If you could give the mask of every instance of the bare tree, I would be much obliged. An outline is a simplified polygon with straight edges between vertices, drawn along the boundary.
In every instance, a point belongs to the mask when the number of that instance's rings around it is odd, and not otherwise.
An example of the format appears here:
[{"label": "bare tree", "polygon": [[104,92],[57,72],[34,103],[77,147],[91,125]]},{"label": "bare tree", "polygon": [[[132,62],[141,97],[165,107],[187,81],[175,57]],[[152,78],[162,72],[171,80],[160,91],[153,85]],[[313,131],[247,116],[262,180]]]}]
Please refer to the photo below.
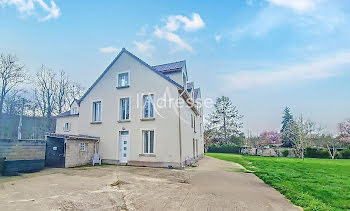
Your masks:
[{"label": "bare tree", "polygon": [[24,83],[26,79],[26,73],[23,65],[20,65],[17,58],[14,56],[1,54],[0,57],[0,82],[1,80],[0,87],[1,91],[0,96],[0,121],[2,115],[5,98],[10,91],[16,89],[20,85]]},{"label": "bare tree", "polygon": [[56,78],[56,74],[50,69],[43,65],[40,69],[36,74],[36,85],[35,92],[37,105],[39,109],[42,116],[44,117],[51,118],[56,108],[56,101],[57,101],[56,97],[57,89]]},{"label": "bare tree", "polygon": [[68,75],[62,70],[61,69],[57,83],[57,104],[58,114],[62,113],[65,109],[69,108],[68,95],[69,90],[70,86],[68,78]]},{"label": "bare tree", "polygon": [[69,86],[68,95],[68,101],[69,105],[71,105],[75,99],[80,99],[83,95],[85,91],[85,88],[79,84],[75,82],[70,82]]}]

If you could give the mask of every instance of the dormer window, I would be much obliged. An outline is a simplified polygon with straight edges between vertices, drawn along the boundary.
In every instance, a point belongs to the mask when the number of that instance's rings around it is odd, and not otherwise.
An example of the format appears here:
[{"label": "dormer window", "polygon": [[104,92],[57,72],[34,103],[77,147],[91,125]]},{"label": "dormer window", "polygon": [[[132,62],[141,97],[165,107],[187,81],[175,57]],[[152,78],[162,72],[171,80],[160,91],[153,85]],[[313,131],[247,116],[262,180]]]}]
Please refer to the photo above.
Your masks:
[{"label": "dormer window", "polygon": [[122,73],[118,73],[118,86],[116,87],[121,88],[129,87],[129,72],[124,72]]}]

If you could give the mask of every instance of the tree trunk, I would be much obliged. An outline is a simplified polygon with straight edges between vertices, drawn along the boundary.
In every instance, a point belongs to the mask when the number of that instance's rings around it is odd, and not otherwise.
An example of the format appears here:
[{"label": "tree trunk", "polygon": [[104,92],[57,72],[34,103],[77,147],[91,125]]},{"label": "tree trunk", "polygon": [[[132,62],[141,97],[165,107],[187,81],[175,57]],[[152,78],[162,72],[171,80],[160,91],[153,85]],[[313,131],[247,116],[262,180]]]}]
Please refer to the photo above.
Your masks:
[{"label": "tree trunk", "polygon": [[227,138],[226,125],[226,120],[225,113],[223,114],[224,126],[224,133],[225,143],[227,143]]}]

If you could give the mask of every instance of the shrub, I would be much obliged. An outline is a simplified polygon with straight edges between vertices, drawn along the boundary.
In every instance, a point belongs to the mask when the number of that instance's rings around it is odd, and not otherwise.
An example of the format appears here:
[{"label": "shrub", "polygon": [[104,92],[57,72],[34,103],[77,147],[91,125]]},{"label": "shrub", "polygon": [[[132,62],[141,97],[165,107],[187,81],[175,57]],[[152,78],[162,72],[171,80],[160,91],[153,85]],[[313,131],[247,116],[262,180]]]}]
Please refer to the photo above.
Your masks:
[{"label": "shrub", "polygon": [[230,144],[216,145],[212,144],[214,145],[210,145],[208,149],[208,152],[219,153],[234,153],[239,154],[240,152],[240,147],[239,147],[235,145]]},{"label": "shrub", "polygon": [[350,159],[350,147],[346,149],[345,149],[340,152],[341,157],[344,159]]},{"label": "shrub", "polygon": [[305,157],[314,158],[329,158],[330,156],[329,157],[329,152],[327,150],[314,148],[309,147],[305,149],[304,155]]},{"label": "shrub", "polygon": [[289,150],[288,149],[284,149],[282,152],[282,154],[285,158],[286,157],[289,155]]}]

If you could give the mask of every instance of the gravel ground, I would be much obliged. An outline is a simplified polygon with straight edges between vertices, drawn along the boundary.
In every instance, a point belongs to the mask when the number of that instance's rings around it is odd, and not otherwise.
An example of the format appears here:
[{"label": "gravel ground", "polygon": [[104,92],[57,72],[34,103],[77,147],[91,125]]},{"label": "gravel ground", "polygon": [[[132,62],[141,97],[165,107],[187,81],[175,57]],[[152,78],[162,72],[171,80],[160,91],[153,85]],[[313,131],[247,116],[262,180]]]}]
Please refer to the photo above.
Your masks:
[{"label": "gravel ground", "polygon": [[237,164],[208,157],[204,157],[199,163],[199,167],[189,168],[183,170],[107,165],[95,167],[84,167],[64,169],[46,169],[40,172],[28,174],[18,177],[0,177],[0,210],[109,210],[232,210],[301,210],[293,205],[281,194],[264,183],[253,174],[241,172],[245,169]]}]

